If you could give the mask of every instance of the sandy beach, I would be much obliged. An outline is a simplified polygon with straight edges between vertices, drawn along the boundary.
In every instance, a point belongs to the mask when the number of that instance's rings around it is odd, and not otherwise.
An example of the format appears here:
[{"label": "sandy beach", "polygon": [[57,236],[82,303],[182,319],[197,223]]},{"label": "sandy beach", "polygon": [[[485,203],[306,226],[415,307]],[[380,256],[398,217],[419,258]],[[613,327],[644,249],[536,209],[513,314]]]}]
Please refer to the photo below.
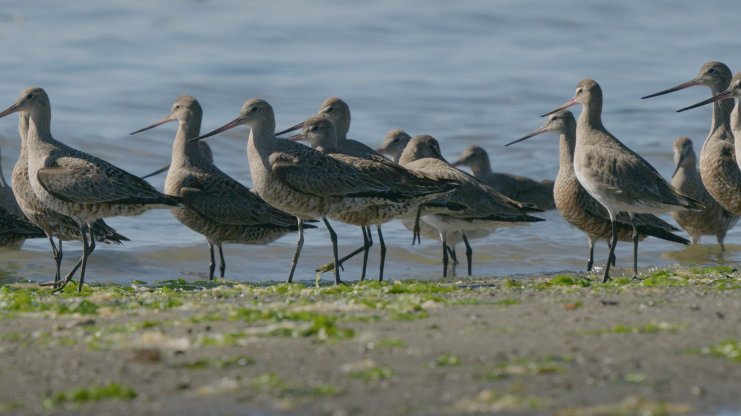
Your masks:
[{"label": "sandy beach", "polygon": [[636,282],[624,277],[603,285],[580,276],[536,276],[516,279],[495,277],[434,282],[366,282],[337,287],[327,286],[164,281],[155,284],[93,285],[77,296],[72,285],[59,296],[34,283],[6,284],[0,288],[0,414],[175,415],[367,415],[534,414],[568,416],[593,415],[731,415],[741,409],[741,275],[727,266],[700,270],[682,269],[658,270]]}]

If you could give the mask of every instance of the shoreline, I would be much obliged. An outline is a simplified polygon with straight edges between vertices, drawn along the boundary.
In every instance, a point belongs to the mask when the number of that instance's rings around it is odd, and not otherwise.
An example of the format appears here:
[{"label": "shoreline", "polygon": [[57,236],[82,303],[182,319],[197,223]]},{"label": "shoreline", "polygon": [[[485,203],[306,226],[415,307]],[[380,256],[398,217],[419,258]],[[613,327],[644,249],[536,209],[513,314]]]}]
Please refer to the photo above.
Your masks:
[{"label": "shoreline", "polygon": [[656,270],[638,282],[620,277],[605,285],[581,278],[587,274],[427,281],[365,282],[340,287],[173,280],[152,284],[92,284],[78,297],[71,285],[58,297],[32,283],[0,285],[0,376],[0,414],[179,414],[350,415],[395,414],[403,415],[515,413],[572,416],[599,414],[718,414],[741,410],[741,274],[726,266],[697,270],[686,268]]}]

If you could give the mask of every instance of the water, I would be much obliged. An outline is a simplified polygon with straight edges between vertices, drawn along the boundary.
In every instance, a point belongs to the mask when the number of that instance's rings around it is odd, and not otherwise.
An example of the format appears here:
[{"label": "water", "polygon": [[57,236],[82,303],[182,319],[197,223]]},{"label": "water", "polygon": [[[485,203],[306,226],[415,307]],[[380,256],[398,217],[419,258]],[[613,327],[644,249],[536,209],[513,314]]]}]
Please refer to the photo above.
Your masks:
[{"label": "water", "polygon": [[[673,110],[709,97],[707,88],[696,88],[645,101],[639,97],[692,79],[705,61],[720,60],[739,69],[735,14],[741,6],[733,1],[699,2],[690,0],[643,2],[437,1],[323,1],[310,6],[302,1],[265,2],[221,1],[66,1],[61,9],[56,2],[9,0],[0,12],[0,53],[3,58],[3,81],[0,85],[0,110],[11,104],[24,86],[41,85],[49,92],[53,107],[52,132],[59,139],[141,176],[167,163],[176,126],[172,124],[132,137],[128,133],[166,116],[175,97],[185,92],[198,98],[204,109],[204,132],[233,119],[246,99],[257,96],[267,99],[276,109],[278,128],[289,126],[314,114],[323,99],[334,94],[346,100],[354,113],[350,136],[376,146],[391,128],[401,128],[413,134],[429,133],[439,140],[447,158],[454,159],[472,143],[488,149],[496,170],[537,178],[554,178],[558,168],[556,136],[545,135],[506,149],[503,144],[542,125],[538,116],[571,98],[577,81],[588,76],[601,83],[605,98],[604,121],[609,130],[668,177],[673,171],[671,141],[681,134],[693,138],[697,153],[710,125],[710,106],[676,115]],[[91,279],[126,282],[132,279],[201,278],[208,271],[205,239],[176,222],[167,211],[153,211],[139,217],[109,219],[109,223],[133,240],[124,247],[98,246],[89,265]],[[587,253],[586,238],[552,211],[544,214],[545,223],[497,230],[490,238],[474,241],[474,273],[484,275],[511,275],[583,270]],[[237,280],[283,280],[287,273],[296,236],[290,235],[264,247],[227,246],[227,277]],[[410,247],[411,234],[396,222],[383,227],[389,248],[387,278],[431,278],[440,275],[438,242],[424,241],[421,247]],[[741,256],[741,234],[735,228],[726,239],[728,251],[721,258],[717,246],[683,247],[647,238],[641,245],[640,267],[737,262]],[[19,278],[47,280],[54,270],[47,241],[27,241],[22,251],[0,250],[0,261]],[[245,126],[210,139],[218,166],[245,184],[251,184],[245,151],[248,130]],[[325,229],[309,230],[296,277],[302,280],[314,279],[313,268],[332,259]],[[16,117],[0,118],[0,144],[7,178],[19,152]],[[360,244],[360,229],[337,224],[342,253]],[[618,245],[618,267],[630,267],[631,245]],[[79,243],[68,242],[65,269],[79,254]],[[347,265],[345,278],[358,278],[358,261]],[[597,249],[597,264],[602,264],[607,250],[603,242]],[[370,276],[376,276],[377,252],[373,249]],[[164,175],[151,180],[162,190]]]}]

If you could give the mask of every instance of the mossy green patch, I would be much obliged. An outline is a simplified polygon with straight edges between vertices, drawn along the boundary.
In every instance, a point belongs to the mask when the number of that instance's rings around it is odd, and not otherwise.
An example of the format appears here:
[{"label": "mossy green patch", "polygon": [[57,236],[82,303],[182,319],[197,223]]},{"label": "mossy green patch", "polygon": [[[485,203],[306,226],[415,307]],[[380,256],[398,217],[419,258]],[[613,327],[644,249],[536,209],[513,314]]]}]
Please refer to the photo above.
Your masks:
[{"label": "mossy green patch", "polygon": [[430,368],[445,367],[456,366],[460,365],[460,358],[456,355],[451,353],[447,353],[441,355],[434,361],[428,363],[427,366]]},{"label": "mossy green patch", "polygon": [[696,274],[723,275],[727,275],[733,273],[734,269],[729,266],[716,266],[700,269],[691,269],[689,273]]},{"label": "mossy green patch", "polygon": [[495,305],[500,306],[505,306],[518,305],[522,303],[522,301],[518,299],[505,298],[494,302]]},{"label": "mossy green patch", "polygon": [[312,386],[300,385],[291,385],[274,373],[266,373],[253,378],[248,383],[249,387],[261,393],[280,398],[312,398],[339,394],[345,391],[335,386],[324,384],[320,384]]},{"label": "mossy green patch", "polygon": [[549,356],[535,359],[521,358],[505,362],[498,364],[495,368],[487,370],[477,377],[486,380],[497,380],[513,376],[535,375],[546,374],[561,373],[565,372],[564,364],[565,365],[574,361],[569,357]]},{"label": "mossy green patch", "polygon": [[550,286],[574,286],[587,287],[591,286],[591,281],[584,279],[576,277],[565,275],[558,275],[548,280],[547,285]]},{"label": "mossy green patch", "polygon": [[389,348],[404,347],[405,345],[404,341],[402,339],[398,338],[390,338],[388,339],[382,339],[375,343],[375,346],[379,348]]},{"label": "mossy green patch", "polygon": [[92,402],[104,400],[119,399],[124,399],[129,400],[137,397],[137,393],[129,387],[121,385],[117,383],[111,383],[104,386],[93,386],[86,388],[71,390],[57,393],[43,400],[43,405],[48,408],[52,408],[58,405],[68,402],[78,403],[85,402]]},{"label": "mossy green patch", "polygon": [[716,344],[704,347],[699,351],[703,355],[717,357],[723,357],[734,362],[741,362],[741,342],[734,340],[726,340]]},{"label": "mossy green patch", "polygon": [[352,378],[361,379],[367,381],[375,381],[379,380],[386,379],[393,377],[396,373],[393,369],[387,366],[379,366],[373,368],[349,372],[348,376]]},{"label": "mossy green patch", "polygon": [[643,325],[632,326],[624,325],[618,325],[608,329],[592,330],[584,331],[584,334],[589,335],[596,335],[614,333],[628,333],[633,334],[654,333],[662,331],[676,331],[681,327],[678,325],[672,324],[665,322],[654,322]]}]

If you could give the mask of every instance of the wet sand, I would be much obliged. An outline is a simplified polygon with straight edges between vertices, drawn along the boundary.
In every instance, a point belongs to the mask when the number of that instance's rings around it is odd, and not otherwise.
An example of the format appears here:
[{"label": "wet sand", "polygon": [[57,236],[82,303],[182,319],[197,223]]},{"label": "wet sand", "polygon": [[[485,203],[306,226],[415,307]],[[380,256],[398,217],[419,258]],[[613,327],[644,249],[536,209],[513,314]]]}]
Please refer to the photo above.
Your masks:
[{"label": "wet sand", "polygon": [[678,269],[656,271],[639,283],[623,277],[605,285],[576,276],[535,276],[521,279],[487,278],[434,282],[356,283],[348,286],[314,288],[306,285],[166,282],[160,284],[96,285],[79,295],[70,290],[55,296],[35,284],[6,284],[0,290],[0,414],[175,415],[430,415],[512,413],[569,416],[590,415],[735,414],[741,410],[741,274],[724,267],[702,270]]}]

